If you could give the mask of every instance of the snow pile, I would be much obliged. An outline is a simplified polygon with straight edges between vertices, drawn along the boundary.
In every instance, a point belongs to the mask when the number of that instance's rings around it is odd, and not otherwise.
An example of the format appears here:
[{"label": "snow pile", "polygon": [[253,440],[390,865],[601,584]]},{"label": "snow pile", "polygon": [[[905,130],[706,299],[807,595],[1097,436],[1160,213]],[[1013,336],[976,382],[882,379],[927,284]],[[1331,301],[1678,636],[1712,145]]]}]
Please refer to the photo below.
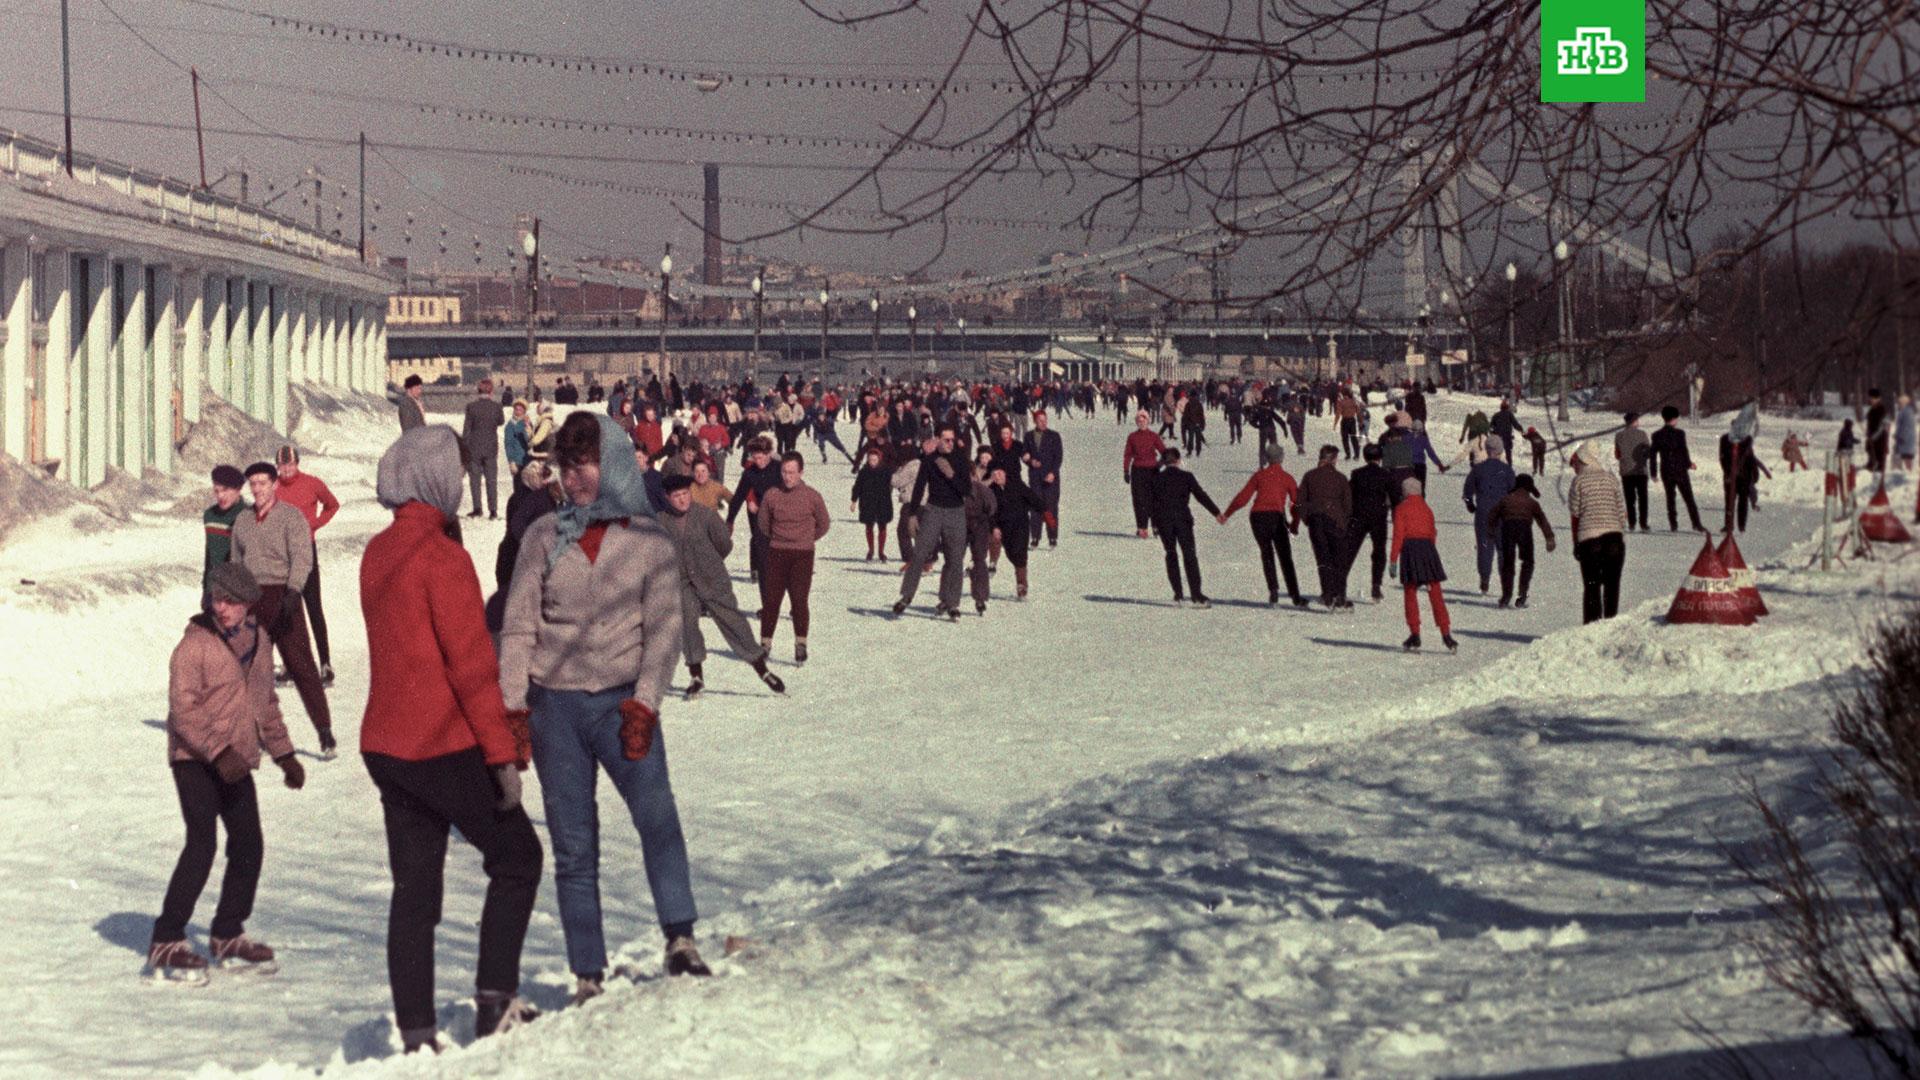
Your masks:
[{"label": "snow pile", "polygon": [[11,531],[28,522],[63,512],[85,502],[85,496],[71,485],[49,478],[44,469],[24,463],[6,454],[0,454],[0,540],[5,540]]},{"label": "snow pile", "polygon": [[241,468],[254,461],[272,461],[280,446],[288,444],[289,440],[270,425],[251,416],[221,399],[210,396],[203,401],[200,420],[189,427],[186,436],[178,447],[176,471],[190,475],[206,476],[216,466],[227,463]]}]

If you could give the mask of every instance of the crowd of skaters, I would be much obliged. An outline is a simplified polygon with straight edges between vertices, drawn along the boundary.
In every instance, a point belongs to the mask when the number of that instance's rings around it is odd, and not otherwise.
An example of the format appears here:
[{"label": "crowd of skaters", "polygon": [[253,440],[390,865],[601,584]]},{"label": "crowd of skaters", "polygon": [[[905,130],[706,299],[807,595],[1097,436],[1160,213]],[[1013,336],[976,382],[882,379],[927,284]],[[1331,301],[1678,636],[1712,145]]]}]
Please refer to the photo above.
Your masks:
[{"label": "crowd of skaters", "polygon": [[[790,616],[793,664],[806,663],[816,549],[833,528],[827,500],[807,479],[809,445],[818,470],[843,468],[849,508],[864,529],[865,560],[900,564],[896,618],[911,608],[925,574],[940,565],[934,616],[959,620],[963,587],[984,615],[1001,560],[1014,568],[1014,599],[1028,597],[1030,552],[1058,547],[1066,447],[1051,418],[1108,409],[1124,425],[1121,472],[1139,538],[1159,538],[1174,602],[1208,606],[1195,539],[1194,503],[1222,525],[1245,507],[1271,603],[1351,611],[1348,576],[1369,547],[1368,595],[1382,602],[1389,579],[1402,590],[1410,649],[1421,648],[1421,596],[1447,650],[1455,650],[1427,478],[1464,465],[1480,592],[1500,582],[1500,607],[1526,607],[1535,569],[1534,531],[1552,553],[1558,540],[1539,498],[1549,443],[1508,405],[1467,417],[1449,462],[1427,432],[1427,386],[1314,382],[900,383],[683,386],[674,378],[588,386],[588,408],[557,418],[551,403],[482,381],[464,408],[461,431],[427,424],[417,376],[393,394],[402,435],[379,460],[376,496],[395,518],[367,547],[359,572],[372,669],[359,749],[382,799],[394,886],[386,948],[396,1016],[404,1049],[437,1049],[432,962],[446,848],[453,830],[479,850],[489,879],[476,970],[476,1034],[487,1035],[533,1018],[518,992],[520,952],[546,854],[520,800],[520,771],[538,772],[576,1002],[601,994],[608,971],[600,908],[597,776],[605,771],[638,831],[670,974],[708,974],[693,938],[698,916],[658,718],[679,663],[687,666],[687,699],[706,689],[704,618],[774,694],[787,689],[770,665],[782,611]],[[272,949],[245,936],[263,848],[251,776],[265,754],[297,790],[305,778],[276,701],[271,655],[277,649],[328,758],[335,748],[326,691],[333,681],[315,538],[340,504],[288,446],[271,461],[214,470],[202,604],[172,658],[168,752],[188,833],[154,930],[149,962],[156,971],[191,972],[207,965],[184,931],[214,862],[216,822],[228,830],[227,867],[209,946],[215,962],[272,965]],[[1567,502],[1586,622],[1616,614],[1627,532],[1650,529],[1648,486],[1661,482],[1672,530],[1681,504],[1699,530],[1686,434],[1671,406],[1650,434],[1628,413],[1609,454],[1597,439],[1574,448]],[[1222,509],[1184,464],[1208,452],[1208,417],[1218,414],[1230,448],[1253,434],[1259,467]],[[1721,439],[1730,531],[1757,505],[1754,413],[1747,409]],[[489,598],[459,539],[463,486],[474,517],[506,518]],[[1882,460],[1913,462],[1911,404],[1869,423],[1869,443],[1884,428]],[[740,606],[728,564],[743,514],[756,611]],[[1288,450],[1307,458],[1307,418],[1329,417],[1339,443],[1320,445],[1297,480],[1286,468]],[[1316,574],[1314,598],[1301,586],[1291,546],[1303,527]],[[504,509],[495,490],[502,455],[510,480]],[[577,404],[578,388],[561,384],[553,400]],[[1533,472],[1515,470],[1525,442]]]}]

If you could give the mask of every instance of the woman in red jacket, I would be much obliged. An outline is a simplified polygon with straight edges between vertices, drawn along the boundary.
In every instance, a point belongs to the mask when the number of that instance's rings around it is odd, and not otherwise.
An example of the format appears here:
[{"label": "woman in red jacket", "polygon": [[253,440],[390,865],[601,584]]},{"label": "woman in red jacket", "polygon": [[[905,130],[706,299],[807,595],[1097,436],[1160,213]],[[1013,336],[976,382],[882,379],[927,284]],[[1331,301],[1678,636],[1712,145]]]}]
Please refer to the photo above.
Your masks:
[{"label": "woman in red jacket", "polygon": [[361,727],[362,757],[381,795],[393,879],[386,952],[398,1027],[407,1051],[435,1046],[434,931],[440,918],[444,867],[450,827],[481,851],[489,883],[481,916],[476,983],[476,1036],[487,1036],[533,1018],[535,1012],[517,997],[521,952],[538,888],[545,853],[520,800],[520,775],[530,752],[525,732],[510,729],[477,576],[469,555],[449,531],[456,528],[463,476],[458,437],[450,427],[435,425],[410,429],[382,455],[377,472],[377,499],[394,512],[394,523],[369,541],[360,570],[361,601],[369,640],[371,693]]},{"label": "woman in red jacket", "polygon": [[1408,477],[1402,483],[1403,497],[1393,513],[1393,532],[1389,573],[1403,584],[1406,617],[1411,633],[1402,646],[1408,651],[1416,651],[1421,647],[1419,593],[1423,585],[1427,590],[1435,622],[1441,632],[1443,645],[1451,652],[1457,651],[1457,642],[1450,636],[1450,620],[1441,591],[1446,577],[1436,546],[1437,528],[1433,513],[1423,497],[1421,481]]},{"label": "woman in red jacket", "polygon": [[[1300,594],[1296,571],[1290,550],[1289,531],[1298,533],[1297,482],[1283,469],[1284,450],[1277,442],[1262,447],[1263,467],[1253,475],[1218,518],[1221,525],[1251,499],[1250,523],[1268,588],[1270,605],[1278,605],[1279,585],[1275,570],[1276,549],[1289,596],[1295,607],[1306,608],[1310,603]],[[1287,515],[1290,508],[1294,511],[1294,520],[1290,523]]]}]

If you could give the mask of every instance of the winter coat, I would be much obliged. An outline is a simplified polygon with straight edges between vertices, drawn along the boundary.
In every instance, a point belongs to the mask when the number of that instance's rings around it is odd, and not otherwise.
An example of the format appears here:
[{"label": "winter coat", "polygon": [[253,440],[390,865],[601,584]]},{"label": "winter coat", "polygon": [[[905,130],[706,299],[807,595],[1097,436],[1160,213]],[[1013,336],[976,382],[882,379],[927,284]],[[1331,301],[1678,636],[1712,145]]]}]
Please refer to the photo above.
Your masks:
[{"label": "winter coat", "polygon": [[503,622],[506,600],[522,539],[528,526],[540,517],[553,513],[556,507],[555,499],[549,487],[544,485],[536,490],[517,483],[507,502],[505,534],[497,550],[495,565],[496,590],[487,600],[487,627],[490,634],[498,634]]},{"label": "winter coat", "polygon": [[925,504],[945,508],[959,508],[963,506],[971,486],[971,466],[967,456],[957,450],[950,455],[936,453],[924,455],[915,480],[911,502],[915,507]]},{"label": "winter coat", "polygon": [[424,425],[425,421],[423,411],[419,403],[412,396],[402,392],[397,393],[389,392],[388,397],[397,405],[400,428],[402,432]]},{"label": "winter coat", "polygon": [[1508,448],[1510,456],[1513,448],[1517,445],[1515,437],[1520,428],[1517,418],[1510,408],[1504,407],[1496,412],[1490,422],[1491,433],[1500,437],[1503,443]]},{"label": "winter coat", "polygon": [[1192,474],[1176,465],[1165,465],[1154,474],[1151,492],[1150,515],[1155,528],[1163,533],[1176,528],[1190,529],[1195,522],[1188,501],[1196,500],[1213,515],[1218,516],[1221,512]]},{"label": "winter coat", "polygon": [[1516,479],[1514,471],[1503,459],[1487,458],[1473,467],[1465,481],[1463,497],[1469,512],[1474,512],[1480,521],[1486,520],[1495,504],[1512,490]]},{"label": "winter coat", "polygon": [[1900,457],[1911,457],[1916,455],[1917,434],[1916,427],[1916,411],[1914,405],[1907,405],[1899,408],[1894,421],[1894,452]]},{"label": "winter coat", "polygon": [[1015,539],[1024,540],[1029,534],[1032,513],[1042,512],[1045,507],[1044,501],[1016,477],[1009,473],[1004,486],[995,486],[993,490],[996,501],[994,525],[1001,531],[1005,543],[1011,545]]},{"label": "winter coat", "polygon": [[275,759],[295,752],[274,693],[272,638],[249,617],[230,639],[205,612],[192,618],[170,658],[167,725],[169,762],[196,761],[210,763],[224,750],[233,749],[251,770],[259,765],[261,747]]},{"label": "winter coat", "polygon": [[[447,517],[425,502],[413,501],[396,508],[393,523],[368,542],[360,568],[360,598],[369,642],[370,688],[360,733],[362,751],[416,762],[480,747],[489,765],[516,761],[515,740],[506,726],[498,663],[487,630],[477,574],[464,546],[446,535]],[[537,578],[544,564],[528,570],[524,550],[515,575]],[[553,517],[541,518],[551,536]]]},{"label": "winter coat", "polygon": [[1393,427],[1382,434],[1378,442],[1383,454],[1382,466],[1389,470],[1411,470],[1414,464],[1413,449],[1410,439],[1410,433],[1403,428]]},{"label": "winter coat", "polygon": [[694,502],[684,514],[670,509],[660,515],[658,520],[674,540],[684,581],[698,598],[711,602],[734,603],[733,587],[726,561],[732,549],[731,530],[714,510]]},{"label": "winter coat", "polygon": [[1685,431],[1674,425],[1665,425],[1650,436],[1650,474],[1655,479],[1666,478],[1677,483],[1691,467],[1691,460]]},{"label": "winter coat", "polygon": [[750,509],[756,514],[767,492],[780,485],[780,464],[777,459],[770,459],[766,466],[759,467],[749,464],[742,468],[740,476],[733,493],[726,520],[730,527],[733,523],[742,509]]},{"label": "winter coat", "polygon": [[1334,464],[1320,465],[1305,473],[1299,483],[1299,496],[1295,503],[1296,521],[1318,516],[1325,517],[1338,529],[1345,529],[1352,515],[1352,495],[1350,483]]},{"label": "winter coat", "polygon": [[1616,458],[1619,464],[1620,476],[1647,476],[1652,450],[1652,440],[1650,435],[1636,427],[1626,427],[1616,434],[1614,442]]},{"label": "winter coat", "polygon": [[[547,562],[557,543],[557,517],[551,514],[536,521],[524,536],[500,640],[500,689],[508,708],[525,708],[529,687],[595,692],[633,684],[636,700],[657,712],[680,654],[682,629],[681,572],[672,537],[651,517],[630,518],[594,524],[581,542],[568,544],[549,571]],[[596,557],[588,556],[588,539],[599,537]]]},{"label": "winter coat", "polygon": [[1390,558],[1397,561],[1400,557],[1404,546],[1408,540],[1425,540],[1437,543],[1437,525],[1430,506],[1421,495],[1407,495],[1393,510]]},{"label": "winter coat", "polygon": [[524,419],[514,419],[505,423],[504,442],[505,455],[511,468],[517,470],[527,461],[529,454],[529,422]]},{"label": "winter coat", "polygon": [[1550,546],[1554,540],[1554,534],[1547,516],[1538,501],[1528,491],[1516,489],[1505,496],[1494,506],[1492,515],[1494,519],[1502,522],[1513,521],[1537,524]]},{"label": "winter coat", "polygon": [[718,511],[730,504],[730,494],[725,485],[711,479],[703,484],[697,483],[689,488],[693,501],[697,504]]},{"label": "winter coat", "polygon": [[994,489],[990,485],[978,480],[972,480],[970,486],[970,491],[963,504],[968,534],[971,538],[982,538],[988,536],[996,525],[996,518],[998,505]]},{"label": "winter coat", "polygon": [[[1043,432],[1038,429],[1029,432],[1024,440],[1026,454],[1030,459],[1028,481],[1035,486],[1046,486],[1048,476],[1053,475],[1055,484],[1059,482],[1059,476],[1064,460],[1064,445],[1060,433],[1050,429]],[[1010,471],[1009,479],[1015,478]]]},{"label": "winter coat", "polygon": [[857,507],[859,521],[863,524],[888,524],[894,519],[890,481],[893,473],[884,466],[870,466],[862,464],[853,484],[850,499]]},{"label": "winter coat", "polygon": [[1574,538],[1576,543],[1612,533],[1624,533],[1627,522],[1625,498],[1619,479],[1605,468],[1588,443],[1579,451],[1582,468],[1569,487],[1568,508],[1574,523]]},{"label": "winter coat", "polygon": [[476,462],[497,458],[499,447],[496,433],[506,422],[506,417],[499,403],[489,395],[476,397],[467,403],[464,413],[462,440],[470,459]]},{"label": "winter coat", "polygon": [[762,496],[759,524],[771,550],[812,551],[816,543],[826,535],[831,525],[831,517],[822,495],[802,481],[791,488],[777,486]]},{"label": "winter coat", "polygon": [[917,485],[917,479],[921,461],[916,457],[905,462],[893,471],[889,482],[893,489],[896,502],[904,507],[909,504],[913,492]]},{"label": "winter coat", "polygon": [[1292,476],[1279,464],[1265,466],[1253,474],[1245,485],[1230,502],[1224,512],[1226,516],[1231,516],[1251,500],[1253,512],[1283,512],[1298,502],[1298,485]]},{"label": "winter coat", "polygon": [[1026,448],[1022,441],[1016,439],[1004,445],[997,439],[992,445],[989,469],[1004,468],[1009,476],[1018,475]]},{"label": "winter coat", "polygon": [[1378,464],[1368,463],[1354,470],[1349,477],[1353,521],[1370,525],[1386,523],[1392,511],[1395,480],[1387,470]]}]

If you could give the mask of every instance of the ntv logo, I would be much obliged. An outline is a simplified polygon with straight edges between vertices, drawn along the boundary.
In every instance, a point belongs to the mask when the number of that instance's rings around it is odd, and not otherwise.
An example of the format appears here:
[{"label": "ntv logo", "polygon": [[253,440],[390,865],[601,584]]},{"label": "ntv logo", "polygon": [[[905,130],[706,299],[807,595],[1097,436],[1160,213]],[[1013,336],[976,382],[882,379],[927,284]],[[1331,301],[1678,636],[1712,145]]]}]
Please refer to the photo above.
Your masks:
[{"label": "ntv logo", "polygon": [[1614,38],[1608,27],[1580,27],[1575,30],[1575,38],[1557,40],[1557,73],[1562,76],[1619,75],[1627,72],[1630,64],[1627,44]]}]

